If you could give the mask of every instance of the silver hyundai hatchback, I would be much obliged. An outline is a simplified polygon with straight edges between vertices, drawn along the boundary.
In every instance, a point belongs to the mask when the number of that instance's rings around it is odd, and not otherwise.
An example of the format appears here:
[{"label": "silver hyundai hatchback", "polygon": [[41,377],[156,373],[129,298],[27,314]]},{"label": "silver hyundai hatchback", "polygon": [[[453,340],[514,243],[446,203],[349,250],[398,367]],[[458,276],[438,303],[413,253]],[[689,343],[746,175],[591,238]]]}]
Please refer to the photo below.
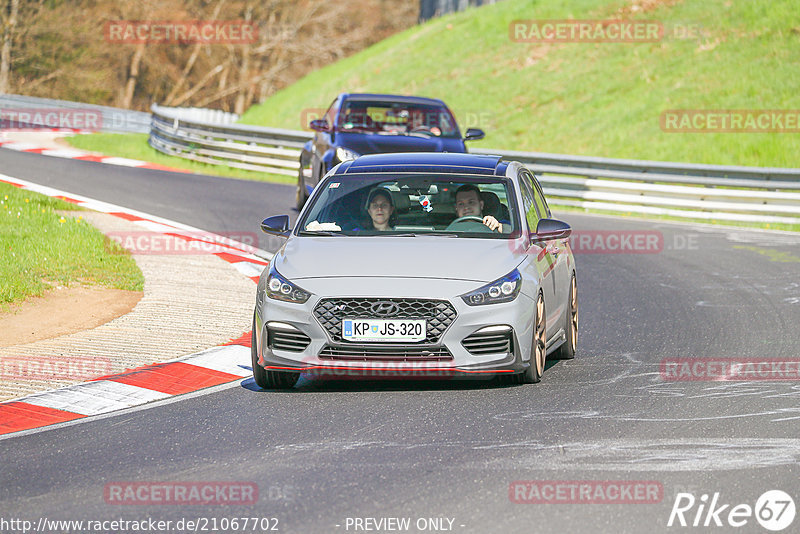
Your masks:
[{"label": "silver hyundai hatchback", "polygon": [[512,383],[535,383],[541,379],[547,357],[567,359],[575,357],[578,327],[578,308],[575,261],[568,240],[571,230],[566,223],[553,219],[535,175],[518,162],[503,161],[497,156],[443,153],[400,153],[363,156],[336,166],[316,187],[292,230],[287,215],[273,216],[261,222],[262,231],[288,238],[259,278],[253,323],[252,352],[254,381],[263,389],[293,388],[302,372],[343,377],[441,378],[499,376]]}]

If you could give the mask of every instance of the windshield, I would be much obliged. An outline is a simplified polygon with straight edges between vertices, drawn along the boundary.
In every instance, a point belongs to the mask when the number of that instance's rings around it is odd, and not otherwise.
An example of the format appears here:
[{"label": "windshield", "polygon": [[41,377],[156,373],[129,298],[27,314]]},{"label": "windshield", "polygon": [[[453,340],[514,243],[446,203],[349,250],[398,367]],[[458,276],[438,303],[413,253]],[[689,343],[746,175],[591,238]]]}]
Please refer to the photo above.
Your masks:
[{"label": "windshield", "polygon": [[312,197],[309,209],[298,225],[298,235],[344,235],[353,236],[384,235],[405,236],[423,234],[435,234],[448,236],[508,239],[519,235],[518,211],[511,181],[503,177],[481,177],[451,174],[434,176],[380,174],[382,175],[360,175],[332,176],[320,184],[320,191]]},{"label": "windshield", "polygon": [[342,106],[336,127],[340,131],[354,131],[374,133],[389,135],[412,135],[446,137],[461,137],[455,120],[448,108],[441,105],[415,104],[392,102],[347,100]]}]

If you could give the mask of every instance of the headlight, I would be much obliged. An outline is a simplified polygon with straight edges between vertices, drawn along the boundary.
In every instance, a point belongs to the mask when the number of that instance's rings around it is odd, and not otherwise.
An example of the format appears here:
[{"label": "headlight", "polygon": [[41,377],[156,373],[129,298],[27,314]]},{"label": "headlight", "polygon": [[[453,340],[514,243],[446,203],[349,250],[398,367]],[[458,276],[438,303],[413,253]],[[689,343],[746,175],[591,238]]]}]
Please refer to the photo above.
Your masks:
[{"label": "headlight", "polygon": [[491,283],[485,285],[478,289],[460,296],[467,305],[474,306],[514,301],[521,289],[522,280],[519,271],[516,269],[507,275]]},{"label": "headlight", "polygon": [[341,162],[358,159],[359,154],[351,150],[339,146],[336,150],[336,155],[337,159]]},{"label": "headlight", "polygon": [[268,297],[273,299],[300,304],[304,303],[310,298],[311,294],[291,282],[278,273],[276,269],[270,263],[269,273],[266,285],[266,293]]}]

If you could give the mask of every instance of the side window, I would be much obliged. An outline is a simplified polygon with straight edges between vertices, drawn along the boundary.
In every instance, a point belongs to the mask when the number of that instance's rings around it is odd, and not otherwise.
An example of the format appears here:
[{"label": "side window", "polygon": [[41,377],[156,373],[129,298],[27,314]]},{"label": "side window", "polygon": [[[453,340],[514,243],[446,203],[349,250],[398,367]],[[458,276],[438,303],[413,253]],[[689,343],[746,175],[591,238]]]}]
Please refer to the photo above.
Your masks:
[{"label": "side window", "polygon": [[536,203],[542,216],[547,218],[551,217],[549,208],[546,202],[540,185],[537,180],[534,179],[533,183],[536,188],[534,192],[535,198]]},{"label": "side window", "polygon": [[529,229],[531,232],[535,232],[540,218],[541,218],[539,210],[536,205],[535,196],[530,174],[526,171],[522,170],[519,175],[521,187],[521,193],[523,200],[523,208],[525,211]]}]

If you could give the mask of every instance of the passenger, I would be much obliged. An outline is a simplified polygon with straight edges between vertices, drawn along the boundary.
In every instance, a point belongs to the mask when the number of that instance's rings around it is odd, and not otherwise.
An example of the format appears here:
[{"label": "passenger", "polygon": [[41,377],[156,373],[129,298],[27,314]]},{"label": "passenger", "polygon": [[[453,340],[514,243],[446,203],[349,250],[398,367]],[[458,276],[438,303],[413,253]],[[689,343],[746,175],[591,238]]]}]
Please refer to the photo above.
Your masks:
[{"label": "passenger", "polygon": [[369,194],[366,206],[367,211],[369,215],[369,219],[364,226],[363,230],[377,230],[382,231],[393,230],[396,219],[395,209],[391,193],[387,190],[383,188],[374,188]]},{"label": "passenger", "polygon": [[[483,215],[484,202],[481,198],[480,191],[478,187],[472,184],[464,184],[457,189],[455,195],[455,206],[457,218],[472,216],[481,218],[484,225],[493,231],[504,232],[504,225],[492,215]],[[510,225],[510,222],[505,223]]]}]

